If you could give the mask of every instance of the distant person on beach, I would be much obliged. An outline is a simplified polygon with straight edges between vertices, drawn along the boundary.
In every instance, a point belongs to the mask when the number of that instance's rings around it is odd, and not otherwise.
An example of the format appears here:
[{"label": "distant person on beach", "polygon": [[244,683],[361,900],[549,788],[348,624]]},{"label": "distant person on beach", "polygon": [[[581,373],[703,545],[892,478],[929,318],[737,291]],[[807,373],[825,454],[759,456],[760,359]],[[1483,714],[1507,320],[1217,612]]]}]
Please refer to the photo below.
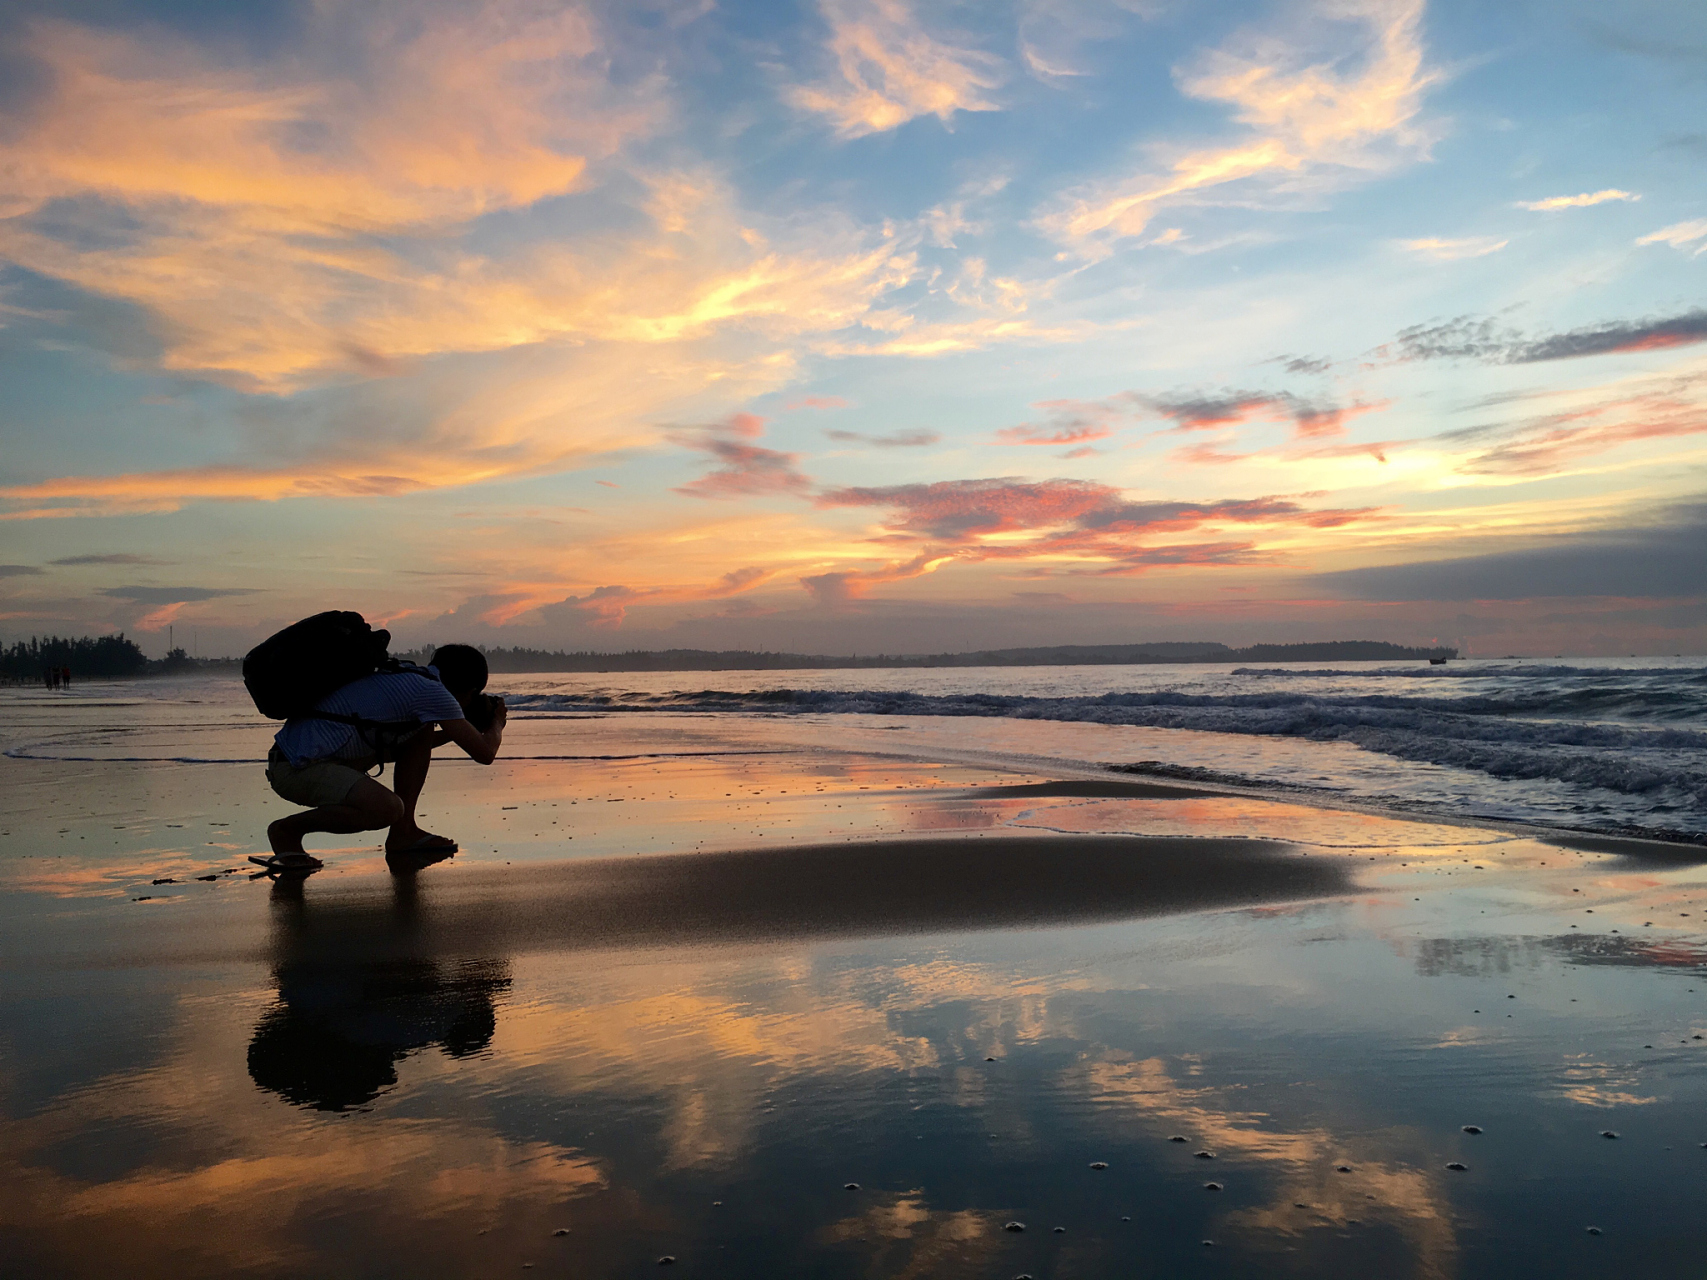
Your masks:
[{"label": "distant person on beach", "polygon": [[[457,851],[455,840],[423,830],[416,822],[416,806],[436,747],[453,742],[480,764],[491,764],[499,751],[507,713],[501,700],[483,695],[489,672],[484,654],[467,645],[446,645],[435,651],[425,675],[415,671],[379,671],[351,682],[320,701],[314,710],[327,716],[360,718],[360,724],[306,715],[286,720],[269,754],[267,777],[277,795],[308,810],[272,822],[267,830],[273,857],[251,859],[281,870],[308,870],[324,865],[304,850],[303,836],[318,832],[345,834],[387,828],[386,854],[448,855]],[[392,789],[368,774],[375,764],[393,763]]]},{"label": "distant person on beach", "polygon": [[60,681],[62,689],[69,690],[71,686],[71,670],[69,666],[65,666],[61,669],[60,676]]}]

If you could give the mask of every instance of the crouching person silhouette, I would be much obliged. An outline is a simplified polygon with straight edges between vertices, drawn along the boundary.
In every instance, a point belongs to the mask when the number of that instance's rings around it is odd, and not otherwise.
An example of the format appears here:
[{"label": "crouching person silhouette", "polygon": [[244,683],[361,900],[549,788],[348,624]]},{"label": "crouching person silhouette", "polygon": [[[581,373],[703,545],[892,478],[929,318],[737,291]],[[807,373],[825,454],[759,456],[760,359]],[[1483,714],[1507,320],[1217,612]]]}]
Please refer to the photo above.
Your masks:
[{"label": "crouching person silhouette", "polygon": [[[490,764],[498,754],[506,721],[503,701],[483,694],[489,673],[484,655],[468,645],[447,645],[438,649],[425,669],[398,663],[351,681],[314,704],[313,711],[287,719],[269,754],[267,777],[277,795],[308,810],[276,820],[267,827],[272,856],[250,860],[280,870],[311,870],[324,864],[304,850],[303,837],[312,833],[346,834],[387,828],[386,854],[436,858],[457,852],[456,841],[420,828],[415,811],[436,748],[452,742],[480,764]],[[391,789],[369,774],[375,765],[393,764]]]}]

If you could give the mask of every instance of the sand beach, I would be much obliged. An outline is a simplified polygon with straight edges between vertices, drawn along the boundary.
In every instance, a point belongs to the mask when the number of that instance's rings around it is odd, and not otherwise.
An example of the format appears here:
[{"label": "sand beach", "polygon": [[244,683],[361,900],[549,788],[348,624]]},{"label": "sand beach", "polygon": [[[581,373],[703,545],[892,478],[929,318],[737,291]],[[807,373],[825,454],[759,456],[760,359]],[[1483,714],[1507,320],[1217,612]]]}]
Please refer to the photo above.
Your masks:
[{"label": "sand beach", "polygon": [[250,875],[268,817],[283,811],[256,763],[269,731],[228,682],[83,687],[67,697],[5,690],[0,863],[0,1249],[17,1275],[227,1276],[630,1276],[983,1276],[1689,1274],[1704,1240],[1697,1207],[1707,1170],[1707,848],[1238,787],[1115,775],[1050,734],[913,733],[904,717],[795,718],[519,713],[498,764],[436,763],[422,820],[463,843],[453,859],[388,865],[375,839],[321,837],[326,869],[304,879]]}]

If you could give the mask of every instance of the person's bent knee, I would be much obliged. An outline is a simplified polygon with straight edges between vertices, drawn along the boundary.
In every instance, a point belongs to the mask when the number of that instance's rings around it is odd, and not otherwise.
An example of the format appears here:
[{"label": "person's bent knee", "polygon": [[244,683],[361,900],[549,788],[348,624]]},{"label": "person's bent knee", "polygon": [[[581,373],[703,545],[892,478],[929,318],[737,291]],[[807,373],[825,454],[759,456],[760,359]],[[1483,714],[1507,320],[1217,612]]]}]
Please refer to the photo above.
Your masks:
[{"label": "person's bent knee", "polygon": [[391,826],[402,820],[406,812],[405,804],[395,793],[371,778],[362,778],[350,791],[343,802],[346,807],[355,810],[361,817],[365,825],[363,829],[375,829]]}]

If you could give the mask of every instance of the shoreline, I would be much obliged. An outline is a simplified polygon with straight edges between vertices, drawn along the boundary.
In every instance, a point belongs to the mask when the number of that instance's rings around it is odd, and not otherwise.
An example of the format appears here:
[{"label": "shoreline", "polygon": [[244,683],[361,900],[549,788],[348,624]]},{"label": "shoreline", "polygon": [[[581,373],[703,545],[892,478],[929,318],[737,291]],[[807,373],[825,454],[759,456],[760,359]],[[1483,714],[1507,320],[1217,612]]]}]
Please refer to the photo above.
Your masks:
[{"label": "shoreline", "polygon": [[[308,878],[250,876],[244,859],[282,808],[246,755],[265,725],[183,700],[57,718],[64,753],[157,756],[133,763],[0,757],[0,1050],[0,1247],[46,1274],[95,1274],[122,1255],[147,1275],[288,1277],[364,1266],[432,1278],[574,1268],[591,1276],[639,1275],[669,1255],[694,1274],[863,1276],[1164,1273],[1491,1276],[1519,1272],[1672,1274],[1693,1213],[1702,1153],[1689,1139],[1707,1098],[1707,850],[1276,791],[1152,778],[1010,749],[1081,743],[1074,735],[956,734],[951,745],[870,725],[677,718],[520,725],[514,757],[433,768],[422,823],[462,841],[457,856],[426,864],[384,858],[377,833],[313,843],[328,865]],[[187,768],[160,758],[187,746],[237,768]]]}]

